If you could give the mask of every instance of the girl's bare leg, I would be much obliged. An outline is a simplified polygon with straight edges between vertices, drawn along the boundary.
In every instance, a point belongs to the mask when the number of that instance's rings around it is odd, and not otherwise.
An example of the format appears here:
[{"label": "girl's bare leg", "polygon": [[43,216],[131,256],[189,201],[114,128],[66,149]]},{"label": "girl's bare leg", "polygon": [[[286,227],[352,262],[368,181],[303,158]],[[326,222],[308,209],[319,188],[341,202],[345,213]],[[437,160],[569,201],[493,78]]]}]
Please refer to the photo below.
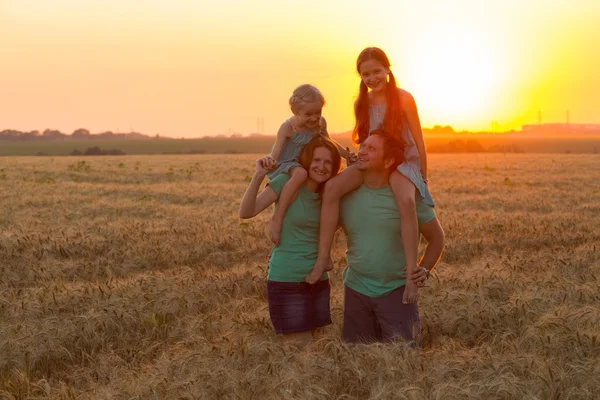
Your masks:
[{"label": "girl's bare leg", "polygon": [[362,172],[355,166],[350,166],[326,183],[323,195],[321,211],[319,244],[317,261],[311,272],[306,278],[306,282],[313,284],[317,282],[325,271],[332,269],[332,263],[330,255],[334,234],[338,227],[339,213],[339,204],[340,200],[344,195],[357,188],[363,183],[363,179]]},{"label": "girl's bare leg", "polygon": [[403,298],[403,303],[416,303],[418,300],[418,288],[415,282],[408,278],[417,268],[417,259],[419,234],[417,217],[416,212],[416,188],[412,182],[398,171],[394,171],[390,176],[390,183],[401,217],[401,234],[404,248],[405,258],[405,267],[407,276]]},{"label": "girl's bare leg", "polygon": [[284,186],[279,197],[278,203],[270,222],[269,231],[270,238],[275,245],[279,245],[280,241],[281,229],[286,211],[294,200],[301,186],[307,178],[307,171],[300,167],[293,167],[289,172],[291,177]]}]

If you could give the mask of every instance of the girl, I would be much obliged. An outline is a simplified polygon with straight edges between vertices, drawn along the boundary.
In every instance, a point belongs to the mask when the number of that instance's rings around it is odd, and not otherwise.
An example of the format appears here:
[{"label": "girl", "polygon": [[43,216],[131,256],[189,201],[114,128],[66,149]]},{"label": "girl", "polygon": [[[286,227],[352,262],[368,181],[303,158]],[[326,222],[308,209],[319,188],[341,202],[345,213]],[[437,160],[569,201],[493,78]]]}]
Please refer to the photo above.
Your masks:
[{"label": "girl", "polygon": [[[325,99],[317,88],[308,84],[303,84],[295,89],[289,101],[290,106],[293,116],[282,123],[277,134],[276,141],[267,160],[267,168],[275,168],[266,175],[272,180],[282,173],[288,173],[291,177],[284,187],[276,210],[271,220],[269,234],[272,241],[275,245],[279,245],[282,224],[285,213],[299,189],[307,177],[307,172],[298,161],[298,157],[304,145],[317,135],[321,135],[329,138],[325,120],[322,116],[322,109],[325,104]],[[355,155],[336,143],[341,156],[349,160],[355,160]]]},{"label": "girl", "polygon": [[[330,288],[326,273],[313,286],[304,280],[316,263],[321,202],[320,194],[325,182],[338,173],[341,163],[341,158],[336,145],[330,140],[322,136],[317,136],[304,146],[298,160],[299,164],[307,174],[307,178],[299,188],[284,218],[281,245],[273,248],[269,261],[267,289],[269,312],[276,333],[282,334],[284,340],[294,342],[304,346],[311,342],[314,329],[331,323],[330,308]],[[275,202],[277,210],[281,197],[282,189],[291,176],[286,174],[281,174],[271,180],[259,195],[258,190],[272,163],[268,156],[256,161],[256,170],[241,203],[239,213],[241,218],[251,218]]]},{"label": "girl", "polygon": [[[405,252],[407,273],[411,275],[417,268],[417,257],[419,233],[415,207],[415,195],[419,193],[419,200],[432,207],[435,205],[427,186],[427,158],[417,108],[413,97],[406,91],[398,88],[386,54],[379,48],[371,47],[363,50],[357,60],[357,71],[361,78],[359,97],[355,103],[355,114],[356,120],[353,132],[353,141],[359,145],[368,137],[370,132],[376,129],[383,129],[386,133],[402,139],[404,143],[404,160],[390,178],[390,182],[401,216],[401,226]],[[340,198],[347,193],[359,187],[362,183],[362,175],[355,166],[347,169],[326,185],[322,205],[318,261],[306,281],[313,282],[327,269],[330,263],[330,251],[338,219]],[[418,289],[414,282],[407,280],[403,301],[407,303],[415,303],[418,298]],[[443,232],[437,220],[437,235],[443,239]]]}]

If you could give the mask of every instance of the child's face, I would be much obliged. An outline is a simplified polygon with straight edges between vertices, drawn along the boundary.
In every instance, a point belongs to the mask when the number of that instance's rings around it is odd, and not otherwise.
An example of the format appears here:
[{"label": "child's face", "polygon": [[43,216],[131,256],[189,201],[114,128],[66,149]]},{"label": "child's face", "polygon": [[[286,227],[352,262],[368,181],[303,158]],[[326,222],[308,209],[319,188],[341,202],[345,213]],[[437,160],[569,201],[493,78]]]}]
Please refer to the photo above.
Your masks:
[{"label": "child's face", "polygon": [[390,71],[377,61],[372,59],[360,63],[359,72],[362,80],[368,88],[375,92],[378,92],[384,90],[387,84],[387,74]]},{"label": "child's face", "polygon": [[322,106],[321,102],[317,101],[315,102],[305,103],[300,106],[296,115],[298,119],[299,125],[305,126],[309,129],[313,129],[318,127],[321,119],[322,111]]}]

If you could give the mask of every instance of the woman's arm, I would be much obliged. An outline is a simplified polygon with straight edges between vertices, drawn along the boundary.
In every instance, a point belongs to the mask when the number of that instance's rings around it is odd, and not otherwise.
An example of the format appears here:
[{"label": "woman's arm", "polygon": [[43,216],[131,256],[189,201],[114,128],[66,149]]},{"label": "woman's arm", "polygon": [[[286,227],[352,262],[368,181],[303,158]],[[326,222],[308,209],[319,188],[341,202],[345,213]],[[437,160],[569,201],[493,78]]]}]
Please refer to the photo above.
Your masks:
[{"label": "woman's arm", "polygon": [[344,195],[361,186],[363,182],[363,176],[361,171],[355,166],[350,166],[337,175],[326,182],[322,200],[320,219],[320,229],[317,261],[311,272],[306,278],[306,282],[313,284],[317,282],[325,271],[329,268],[331,261],[331,256],[330,256],[334,235],[339,227],[339,220],[340,200]]},{"label": "woman's arm", "polygon": [[349,148],[345,148],[340,144],[331,138],[327,130],[327,122],[323,116],[321,119],[321,134],[329,139],[335,144],[339,151],[342,158],[344,158],[347,162],[347,166],[353,163],[358,159],[355,153],[350,151]]},{"label": "woman's arm", "polygon": [[277,200],[277,195],[273,189],[268,185],[259,195],[258,192],[261,184],[264,179],[266,174],[269,169],[270,162],[267,156],[256,161],[255,173],[254,173],[251,181],[243,197],[239,210],[239,214],[240,218],[245,219],[251,218],[255,216],[272,204]]},{"label": "woman's arm", "polygon": [[404,91],[401,95],[401,104],[407,118],[409,128],[418,150],[421,165],[420,166],[422,175],[425,180],[427,180],[427,157],[421,125],[415,100],[411,94]]}]

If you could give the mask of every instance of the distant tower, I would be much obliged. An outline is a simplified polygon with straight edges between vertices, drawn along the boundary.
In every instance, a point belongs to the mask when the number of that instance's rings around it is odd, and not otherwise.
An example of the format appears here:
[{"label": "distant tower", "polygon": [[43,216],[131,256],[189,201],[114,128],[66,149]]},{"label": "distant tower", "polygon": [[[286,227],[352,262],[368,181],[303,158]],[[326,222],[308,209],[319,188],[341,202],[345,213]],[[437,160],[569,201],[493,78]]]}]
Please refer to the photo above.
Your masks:
[{"label": "distant tower", "polygon": [[264,134],[264,118],[262,117],[257,117],[257,133],[262,134]]},{"label": "distant tower", "polygon": [[491,121],[492,133],[497,133],[498,131],[499,125],[498,121]]},{"label": "distant tower", "polygon": [[538,112],[538,125],[541,125],[542,123],[542,115],[541,108]]},{"label": "distant tower", "polygon": [[570,123],[570,113],[568,109],[566,112],[566,124],[569,125]]}]

